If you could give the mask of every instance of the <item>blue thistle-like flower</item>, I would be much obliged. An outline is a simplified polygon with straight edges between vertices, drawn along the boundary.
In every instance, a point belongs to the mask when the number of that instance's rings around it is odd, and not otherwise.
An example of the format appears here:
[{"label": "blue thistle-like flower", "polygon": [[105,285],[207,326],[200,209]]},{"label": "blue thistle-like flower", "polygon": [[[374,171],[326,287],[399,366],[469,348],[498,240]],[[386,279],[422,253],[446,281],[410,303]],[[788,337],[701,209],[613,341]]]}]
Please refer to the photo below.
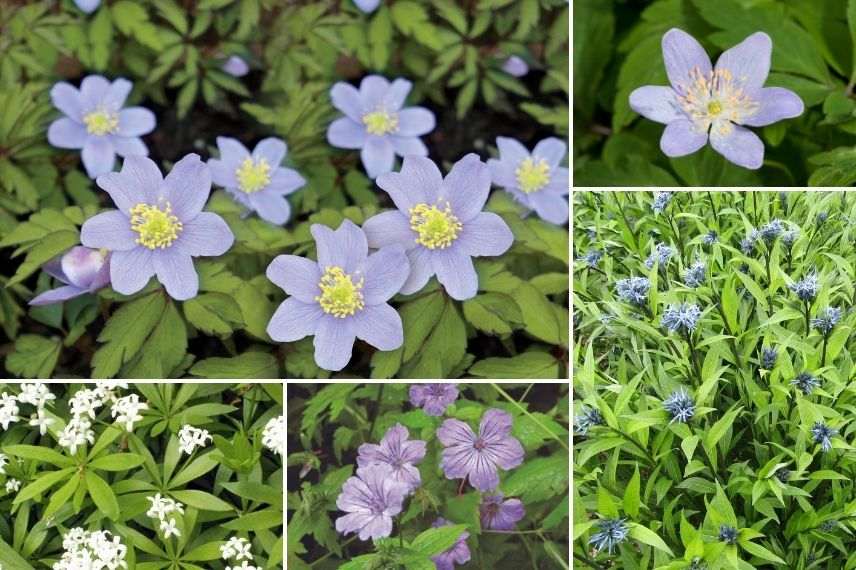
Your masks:
[{"label": "blue thistle-like flower", "polygon": [[774,219],[762,227],[758,233],[765,242],[770,243],[780,236],[784,230],[784,226],[781,220],[777,219]]},{"label": "blue thistle-like flower", "polygon": [[671,192],[667,191],[661,191],[657,192],[654,192],[654,197],[652,205],[652,209],[656,215],[663,212],[671,200],[673,196]]},{"label": "blue thistle-like flower", "polygon": [[801,280],[787,286],[797,295],[797,297],[803,301],[813,301],[819,290],[818,276],[816,272],[811,272]]},{"label": "blue thistle-like flower", "polygon": [[816,221],[817,225],[820,226],[824,224],[827,221],[828,217],[828,213],[826,212],[821,212],[817,214]]},{"label": "blue thistle-like flower", "polygon": [[703,244],[708,246],[712,245],[718,241],[718,235],[716,231],[711,230],[702,237]]},{"label": "blue thistle-like flower", "polygon": [[616,518],[614,519],[601,519],[597,524],[599,531],[593,534],[589,540],[589,544],[593,546],[596,552],[606,549],[610,555],[621,542],[625,541],[629,534],[629,527],[625,524],[625,519]]},{"label": "blue thistle-like flower", "polygon": [[794,379],[790,383],[795,386],[806,395],[810,395],[814,389],[819,387],[821,383],[820,379],[807,372],[802,372]]},{"label": "blue thistle-like flower", "polygon": [[672,417],[671,423],[676,421],[682,423],[687,423],[693,417],[695,409],[694,401],[683,387],[673,392],[663,403],[663,407]]},{"label": "blue thistle-like flower", "polygon": [[596,249],[591,249],[585,254],[577,258],[579,259],[577,260],[585,262],[588,266],[594,268],[596,268],[604,253]]},{"label": "blue thistle-like flower", "polygon": [[828,335],[839,321],[843,313],[842,309],[835,307],[827,307],[815,318],[811,319],[811,326],[819,330],[824,336]]},{"label": "blue thistle-like flower", "polygon": [[706,279],[706,266],[704,262],[699,259],[684,271],[684,283],[691,288],[695,288],[703,285]]},{"label": "blue thistle-like flower", "polygon": [[719,540],[728,544],[732,545],[736,543],[739,535],[738,529],[729,525],[721,524],[719,531]]},{"label": "blue thistle-like flower", "polygon": [[769,370],[773,369],[777,360],[778,353],[775,348],[767,347],[762,348],[762,368]]},{"label": "blue thistle-like flower", "polygon": [[781,239],[782,243],[787,247],[790,248],[793,244],[799,237],[799,229],[792,229],[794,230],[789,230],[783,233]]},{"label": "blue thistle-like flower", "polygon": [[821,447],[824,452],[828,452],[832,447],[831,438],[837,434],[838,430],[830,427],[822,422],[816,422],[812,428],[811,433],[815,442],[821,444]]},{"label": "blue thistle-like flower", "polygon": [[650,286],[649,278],[643,277],[630,277],[632,278],[622,279],[616,282],[616,288],[618,296],[627,303],[638,306],[644,306],[647,301],[647,297]]},{"label": "blue thistle-like flower", "polygon": [[669,246],[662,243],[657,243],[652,252],[645,262],[645,266],[649,269],[653,267],[655,261],[659,262],[660,267],[666,265],[672,256],[673,254],[673,249]]},{"label": "blue thistle-like flower", "polygon": [[786,468],[779,468],[775,473],[776,478],[783,483],[787,483],[790,478],[791,474],[790,470]]},{"label": "blue thistle-like flower", "polygon": [[685,331],[690,332],[694,331],[701,316],[702,312],[697,305],[689,303],[672,304],[666,308],[661,319],[661,324],[671,332],[678,332]]},{"label": "blue thistle-like flower", "polygon": [[604,419],[598,409],[586,406],[582,406],[580,410],[580,414],[574,417],[577,430],[581,435],[586,435],[591,427],[597,425],[604,425]]},{"label": "blue thistle-like flower", "polygon": [[830,519],[823,522],[820,526],[820,530],[827,532],[831,532],[838,527],[838,521],[834,519]]}]

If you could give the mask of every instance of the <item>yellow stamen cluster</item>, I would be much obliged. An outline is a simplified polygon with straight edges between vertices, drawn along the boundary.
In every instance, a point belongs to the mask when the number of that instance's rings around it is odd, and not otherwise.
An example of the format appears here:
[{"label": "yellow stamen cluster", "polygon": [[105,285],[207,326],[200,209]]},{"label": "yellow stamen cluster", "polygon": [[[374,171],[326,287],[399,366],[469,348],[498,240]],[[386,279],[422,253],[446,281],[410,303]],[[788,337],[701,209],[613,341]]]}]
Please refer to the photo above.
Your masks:
[{"label": "yellow stamen cluster", "polygon": [[463,226],[453,214],[447,201],[444,209],[440,209],[435,205],[430,205],[423,203],[418,204],[409,210],[410,218],[410,226],[418,235],[415,242],[429,249],[443,249],[450,246],[458,236]]},{"label": "yellow stamen cluster", "polygon": [[529,157],[521,161],[515,172],[517,182],[520,190],[527,194],[538,191],[549,183],[550,179],[550,169],[546,160]]},{"label": "yellow stamen cluster", "polygon": [[104,111],[94,111],[84,116],[83,119],[88,133],[96,135],[104,135],[118,131],[119,121],[117,114]]},{"label": "yellow stamen cluster", "polygon": [[699,132],[707,132],[711,126],[726,135],[733,127],[732,123],[739,123],[755,114],[759,108],[759,104],[746,94],[741,85],[727,68],[704,73],[697,67],[690,72],[689,82],[677,86],[677,100]]},{"label": "yellow stamen cluster", "polygon": [[356,282],[339,266],[328,266],[325,270],[318,285],[322,293],[315,298],[324,312],[338,318],[343,318],[350,316],[363,309],[365,305],[361,291],[364,281],[362,277]]},{"label": "yellow stamen cluster", "polygon": [[390,133],[395,133],[398,129],[398,115],[394,113],[389,113],[384,110],[379,110],[366,114],[361,118],[369,134],[381,136]]},{"label": "yellow stamen cluster", "polygon": [[271,167],[263,157],[255,161],[250,156],[243,161],[240,167],[236,170],[235,175],[239,184],[240,190],[246,193],[252,193],[257,192],[263,189],[270,183],[271,179],[270,173]]},{"label": "yellow stamen cluster", "polygon": [[170,246],[177,238],[183,229],[183,225],[176,216],[172,214],[171,205],[167,202],[164,209],[160,209],[158,206],[140,203],[130,209],[130,215],[131,229],[139,234],[136,243],[152,250],[157,248],[164,249]]}]

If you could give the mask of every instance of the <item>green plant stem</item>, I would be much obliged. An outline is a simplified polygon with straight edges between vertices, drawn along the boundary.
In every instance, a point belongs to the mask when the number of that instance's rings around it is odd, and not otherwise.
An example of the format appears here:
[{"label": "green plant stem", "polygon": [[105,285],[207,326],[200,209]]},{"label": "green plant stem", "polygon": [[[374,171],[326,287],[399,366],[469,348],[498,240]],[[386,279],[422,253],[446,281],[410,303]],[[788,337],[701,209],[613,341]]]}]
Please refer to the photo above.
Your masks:
[{"label": "green plant stem", "polygon": [[495,383],[491,383],[491,386],[512,405],[517,408],[543,430],[547,434],[553,439],[557,441],[566,451],[570,451],[567,443],[560,437],[549,429],[541,422],[536,418],[517,401],[513,398]]},{"label": "green plant stem", "polygon": [[684,336],[687,343],[690,356],[694,371],[698,378],[699,386],[703,382],[701,370],[698,361],[692,333],[688,330],[684,330]]},{"label": "green plant stem", "polygon": [[807,300],[804,303],[805,329],[806,338],[810,333],[810,304]]},{"label": "green plant stem", "polygon": [[605,570],[605,567],[600,565],[600,564],[590,558],[586,555],[581,555],[575,552],[572,556],[583,563],[587,564],[591,568],[598,570]]},{"label": "green plant stem", "polygon": [[[335,553],[329,551],[320,558],[308,564],[309,568],[313,567],[327,559]],[[342,550],[351,543],[358,537],[355,535],[350,538],[342,544]]]},{"label": "green plant stem", "polygon": [[718,231],[722,231],[720,229],[719,215],[719,211],[715,204],[711,194],[710,190],[707,190],[706,193],[711,206],[714,212],[714,219],[716,223],[717,229]]},{"label": "green plant stem", "polygon": [[619,429],[614,428],[610,426],[607,426],[609,430],[614,432],[632,444],[643,453],[645,461],[648,463],[651,468],[656,468],[656,462],[654,458],[650,453],[647,448],[644,447],[630,435]]},{"label": "green plant stem", "polygon": [[683,243],[681,237],[671,215],[666,215],[667,219],[672,230],[675,240],[676,244],[678,248],[682,263],[683,263],[685,267],[687,263]]},{"label": "green plant stem", "polygon": [[378,392],[376,400],[376,408],[373,414],[370,427],[368,433],[370,437],[373,432],[374,427],[376,423],[377,418],[380,414],[381,402],[384,389],[385,385],[384,383],[380,383],[378,388]]},{"label": "green plant stem", "polygon": [[825,334],[823,339],[822,354],[821,367],[825,366],[826,357],[827,353],[827,348],[828,340],[830,335],[829,334]]}]

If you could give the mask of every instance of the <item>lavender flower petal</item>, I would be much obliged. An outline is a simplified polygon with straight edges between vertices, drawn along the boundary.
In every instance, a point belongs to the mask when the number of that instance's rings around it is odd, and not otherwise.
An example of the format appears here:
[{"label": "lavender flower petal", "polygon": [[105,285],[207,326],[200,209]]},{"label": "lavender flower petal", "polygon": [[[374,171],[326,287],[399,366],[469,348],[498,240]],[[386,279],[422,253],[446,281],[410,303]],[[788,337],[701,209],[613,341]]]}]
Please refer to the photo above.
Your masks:
[{"label": "lavender flower petal", "polygon": [[682,93],[687,85],[693,82],[697,75],[706,76],[711,73],[712,67],[710,59],[702,46],[692,36],[677,28],[672,28],[662,37],[662,52],[667,75],[672,86],[677,93]]},{"label": "lavender flower petal", "polygon": [[664,124],[668,124],[686,118],[681,110],[674,91],[671,87],[663,86],[643,86],[632,91],[629,98],[630,107],[636,112],[653,121]]},{"label": "lavender flower petal", "polygon": [[470,255],[463,251],[450,251],[430,254],[432,267],[437,279],[444,287],[451,298],[462,301],[474,297],[478,289],[478,278]]},{"label": "lavender flower petal", "polygon": [[421,407],[426,414],[430,416],[442,416],[445,412],[448,406],[454,403],[458,396],[459,392],[456,384],[442,383],[431,383],[427,384],[412,384],[409,390],[410,402],[413,406]]},{"label": "lavender flower petal", "polygon": [[[476,216],[467,222],[464,226],[458,239],[458,247],[468,256],[499,256],[510,248],[514,239],[513,234],[503,219],[496,214],[489,212],[479,212]],[[559,198],[566,207],[568,203],[559,197]]]},{"label": "lavender flower petal", "polygon": [[772,42],[770,36],[763,32],[755,32],[740,43],[722,53],[715,66],[716,71],[727,70],[738,88],[754,96],[757,91],[761,89],[768,76],[771,62]]},{"label": "lavender flower petal", "polygon": [[424,135],[433,130],[436,125],[435,115],[427,109],[420,107],[409,107],[398,112],[399,123],[399,127],[396,133],[399,136],[408,137],[412,137]]},{"label": "lavender flower petal", "polygon": [[440,198],[448,201],[454,214],[461,222],[466,223],[480,213],[487,199],[491,184],[490,172],[486,164],[480,160],[478,155],[470,153],[454,164],[440,187]]},{"label": "lavender flower petal", "polygon": [[195,154],[189,154],[177,162],[169,173],[164,179],[164,197],[171,204],[174,214],[181,220],[191,219],[199,214],[207,201],[211,188],[211,174],[206,164]]},{"label": "lavender flower petal", "polygon": [[118,135],[122,137],[135,137],[147,134],[153,131],[156,125],[156,119],[154,114],[149,110],[142,107],[132,107],[119,110],[119,116]]},{"label": "lavender flower petal", "polygon": [[[154,251],[141,247],[125,251],[113,251],[111,257],[110,277],[113,289],[121,294],[130,295],[145,287],[149,280],[155,273],[153,261]],[[86,243],[83,237],[82,242]]]},{"label": "lavender flower petal", "polygon": [[775,87],[761,89],[758,97],[759,111],[745,119],[740,123],[750,126],[766,126],[784,119],[799,117],[804,111],[804,103],[795,93],[787,89]]},{"label": "lavender flower petal", "polygon": [[726,133],[715,128],[711,130],[710,137],[711,146],[731,162],[748,169],[757,169],[762,166],[764,155],[764,145],[760,138],[751,131],[740,126],[734,125]]},{"label": "lavender flower petal", "polygon": [[192,256],[220,256],[230,249],[234,242],[234,236],[231,230],[223,218],[216,214],[209,212],[201,212],[194,219],[183,224],[183,230],[176,245],[180,247],[182,251]]},{"label": "lavender flower petal", "polygon": [[115,162],[115,153],[113,147],[108,139],[104,138],[88,137],[83,147],[81,155],[82,161],[89,177],[94,178],[101,174],[109,172],[113,169]]},{"label": "lavender flower petal", "polygon": [[367,236],[371,236],[372,246],[376,248],[381,248],[388,245],[399,244],[409,249],[413,249],[417,245],[414,240],[415,235],[409,224],[409,220],[398,210],[389,210],[373,216],[364,222],[362,227]]},{"label": "lavender flower petal", "polygon": [[366,261],[364,270],[365,280],[362,291],[366,305],[372,305],[384,303],[400,291],[410,272],[409,263],[403,249],[400,245],[395,244],[383,248],[369,256]]},{"label": "lavender flower petal", "polygon": [[324,315],[317,302],[307,303],[302,301],[295,297],[291,297],[283,301],[274,313],[266,329],[269,336],[277,342],[293,342],[316,333],[318,323]]},{"label": "lavender flower petal", "polygon": [[89,248],[108,248],[113,251],[128,251],[137,247],[136,240],[138,236],[131,229],[126,215],[119,211],[114,210],[100,213],[88,219],[81,229],[81,242],[86,243]]},{"label": "lavender flower petal", "polygon": [[[387,303],[383,303],[365,307],[353,316],[353,331],[357,337],[382,351],[395,350],[403,344],[403,324],[398,312]],[[350,359],[350,352],[347,357]]]},{"label": "lavender flower petal", "polygon": [[365,145],[361,151],[361,159],[369,177],[373,179],[392,170],[395,158],[394,149],[391,142],[386,138],[373,136],[367,137]]},{"label": "lavender flower petal", "polygon": [[84,125],[67,117],[62,117],[53,122],[49,127],[47,137],[50,144],[55,147],[65,149],[82,149],[88,138],[88,134]]},{"label": "lavender flower petal", "polygon": [[364,125],[355,121],[349,116],[344,116],[333,121],[327,131],[327,141],[333,146],[346,149],[361,149],[366,143],[367,137],[367,133]]},{"label": "lavender flower petal", "polygon": [[80,288],[72,285],[66,285],[50,290],[44,292],[31,299],[28,304],[34,306],[42,306],[62,302],[89,293],[87,289]]},{"label": "lavender flower petal", "polygon": [[660,140],[660,148],[666,156],[673,157],[679,157],[691,154],[704,147],[708,139],[708,134],[705,132],[699,132],[693,124],[689,120],[681,119],[668,124],[664,130]]},{"label": "lavender flower petal", "polygon": [[152,262],[158,279],[171,297],[177,300],[186,300],[194,297],[198,294],[199,282],[198,275],[195,270],[191,255],[173,247],[159,252],[152,256]]},{"label": "lavender flower petal", "polygon": [[319,367],[332,371],[339,371],[345,367],[351,358],[353,346],[356,337],[355,326],[351,319],[345,319],[341,320],[329,315],[324,315],[317,323],[314,339],[314,358]]}]

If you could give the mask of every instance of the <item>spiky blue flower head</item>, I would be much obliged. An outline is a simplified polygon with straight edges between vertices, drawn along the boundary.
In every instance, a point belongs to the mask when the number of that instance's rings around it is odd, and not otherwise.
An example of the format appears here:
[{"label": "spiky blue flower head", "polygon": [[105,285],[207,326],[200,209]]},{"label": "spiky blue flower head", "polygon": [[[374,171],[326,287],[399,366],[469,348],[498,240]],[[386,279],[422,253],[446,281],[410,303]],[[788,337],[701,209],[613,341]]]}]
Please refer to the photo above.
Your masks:
[{"label": "spiky blue flower head", "polygon": [[604,253],[596,249],[591,249],[585,254],[579,257],[578,260],[585,262],[589,267],[597,267],[598,264]]},{"label": "spiky blue flower head", "polygon": [[610,555],[621,542],[625,541],[629,534],[629,528],[626,524],[625,519],[615,518],[613,519],[603,519],[597,522],[599,531],[593,534],[589,540],[589,544],[593,546],[596,552],[607,550]]},{"label": "spiky blue flower head", "polygon": [[782,483],[786,483],[790,479],[791,473],[790,469],[784,468],[779,468],[775,473],[776,478]]},{"label": "spiky blue flower head", "polygon": [[676,422],[687,423],[693,417],[695,409],[694,401],[685,389],[683,387],[673,392],[663,403],[663,407],[672,417],[671,422]]},{"label": "spiky blue flower head", "polygon": [[604,425],[604,420],[599,410],[595,408],[587,406],[582,406],[580,410],[580,414],[574,417],[577,431],[582,435],[586,435],[590,428],[596,425]]},{"label": "spiky blue flower head", "polygon": [[771,347],[764,347],[762,350],[762,368],[768,370],[772,370],[774,367],[777,359],[778,353],[776,349]]},{"label": "spiky blue flower head", "polygon": [[665,310],[662,317],[661,324],[671,332],[680,332],[684,331],[691,332],[695,329],[702,312],[697,305],[689,303],[681,303],[677,304],[669,305]]},{"label": "spiky blue flower head", "polygon": [[740,245],[741,250],[744,254],[748,256],[752,254],[755,249],[756,243],[759,237],[759,231],[752,229],[747,235],[747,237],[741,240]]},{"label": "spiky blue flower head", "polygon": [[638,306],[642,306],[646,303],[648,291],[650,287],[649,279],[645,277],[632,277],[630,278],[622,279],[616,282],[616,288],[618,296],[626,302]]},{"label": "spiky blue flower head", "polygon": [[807,372],[802,372],[790,382],[806,395],[810,395],[813,391],[813,390],[821,385],[821,380]]},{"label": "spiky blue flower head", "polygon": [[704,262],[700,260],[697,260],[689,267],[684,271],[684,282],[687,287],[694,288],[698,287],[704,284],[706,277],[706,266]]},{"label": "spiky blue flower head", "polygon": [[786,247],[790,248],[799,236],[799,229],[793,229],[786,231],[782,234],[781,241]]},{"label": "spiky blue flower head", "polygon": [[817,294],[819,289],[818,277],[816,272],[812,271],[801,280],[787,286],[797,295],[797,297],[803,301],[813,301]]},{"label": "spiky blue flower head", "polygon": [[658,261],[660,266],[666,265],[670,259],[673,253],[673,249],[669,246],[662,243],[657,243],[652,252],[645,262],[645,266],[649,269],[653,267],[655,261]]},{"label": "spiky blue flower head", "polygon": [[827,532],[831,532],[838,527],[838,521],[834,519],[830,519],[823,522],[820,526],[820,530]]},{"label": "spiky blue flower head", "polygon": [[687,567],[687,570],[707,570],[708,566],[700,557],[694,557],[691,562],[689,567]]},{"label": "spiky blue flower head", "polygon": [[816,221],[818,226],[822,225],[827,221],[828,217],[828,213],[826,212],[821,212],[817,214]]},{"label": "spiky blue flower head", "polygon": [[838,430],[830,427],[822,422],[816,422],[811,430],[814,442],[821,444],[821,447],[824,452],[828,452],[832,448],[831,437],[835,436],[838,432]]},{"label": "spiky blue flower head", "polygon": [[652,209],[656,215],[663,212],[671,200],[673,196],[671,192],[667,191],[662,191],[658,192],[654,192],[654,199],[652,205]]},{"label": "spiky blue flower head", "polygon": [[827,307],[822,311],[820,312],[816,318],[811,319],[811,326],[819,330],[824,335],[828,335],[839,321],[843,313],[842,309],[835,307]]},{"label": "spiky blue flower head", "polygon": [[721,524],[719,531],[719,540],[728,544],[732,545],[736,543],[738,538],[739,532],[737,528],[725,524]]},{"label": "spiky blue flower head", "polygon": [[759,232],[760,237],[766,242],[770,243],[780,236],[784,230],[784,225],[780,219],[774,219],[762,227]]},{"label": "spiky blue flower head", "polygon": [[711,230],[702,237],[703,244],[708,246],[712,245],[718,241],[718,235],[716,231]]}]

